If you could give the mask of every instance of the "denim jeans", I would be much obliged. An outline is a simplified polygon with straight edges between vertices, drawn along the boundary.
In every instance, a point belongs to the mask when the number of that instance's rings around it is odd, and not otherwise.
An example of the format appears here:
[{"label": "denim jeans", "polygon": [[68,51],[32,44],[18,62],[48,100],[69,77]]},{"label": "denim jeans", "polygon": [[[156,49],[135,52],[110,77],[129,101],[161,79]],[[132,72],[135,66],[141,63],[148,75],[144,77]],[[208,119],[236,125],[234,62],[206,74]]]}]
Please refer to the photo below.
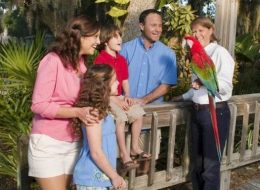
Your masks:
[{"label": "denim jeans", "polygon": [[[191,178],[193,190],[220,190],[220,164],[219,159],[217,154],[216,145],[213,132],[210,113],[208,109],[201,109],[200,110],[192,109],[190,135],[190,141],[191,173]],[[228,134],[230,122],[230,111],[228,105],[224,106],[224,107],[216,109],[219,132],[221,147],[222,154]]]}]

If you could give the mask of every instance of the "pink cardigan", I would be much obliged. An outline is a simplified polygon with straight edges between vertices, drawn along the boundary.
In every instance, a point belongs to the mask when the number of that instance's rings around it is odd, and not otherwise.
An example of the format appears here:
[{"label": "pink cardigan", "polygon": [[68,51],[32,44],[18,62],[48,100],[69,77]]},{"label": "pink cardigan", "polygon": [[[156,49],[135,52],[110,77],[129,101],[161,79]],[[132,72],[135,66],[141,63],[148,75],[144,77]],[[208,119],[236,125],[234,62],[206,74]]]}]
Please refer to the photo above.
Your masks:
[{"label": "pink cardigan", "polygon": [[[54,53],[48,53],[41,61],[38,68],[36,80],[33,93],[31,110],[34,112],[33,125],[31,134],[44,134],[49,136],[55,139],[65,141],[77,141],[78,139],[71,134],[70,127],[68,126],[70,119],[59,119],[55,118],[57,112],[60,107],[72,107],[74,104],[79,92],[80,88],[80,79],[76,73],[73,69],[66,69],[63,65],[58,55]],[[86,73],[86,68],[82,59],[80,62],[80,68],[83,73]]]}]

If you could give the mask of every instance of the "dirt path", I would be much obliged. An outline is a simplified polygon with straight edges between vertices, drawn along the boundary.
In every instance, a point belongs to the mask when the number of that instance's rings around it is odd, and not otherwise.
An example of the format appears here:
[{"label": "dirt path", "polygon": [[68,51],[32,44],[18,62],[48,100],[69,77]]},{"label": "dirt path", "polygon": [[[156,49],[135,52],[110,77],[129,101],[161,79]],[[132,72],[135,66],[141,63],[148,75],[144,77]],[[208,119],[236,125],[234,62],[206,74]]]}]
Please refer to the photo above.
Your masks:
[{"label": "dirt path", "polygon": [[238,190],[239,186],[240,187],[247,182],[254,179],[260,179],[260,162],[256,162],[258,163],[251,164],[244,167],[238,168],[233,171],[232,170],[231,179],[231,183],[230,190]]}]

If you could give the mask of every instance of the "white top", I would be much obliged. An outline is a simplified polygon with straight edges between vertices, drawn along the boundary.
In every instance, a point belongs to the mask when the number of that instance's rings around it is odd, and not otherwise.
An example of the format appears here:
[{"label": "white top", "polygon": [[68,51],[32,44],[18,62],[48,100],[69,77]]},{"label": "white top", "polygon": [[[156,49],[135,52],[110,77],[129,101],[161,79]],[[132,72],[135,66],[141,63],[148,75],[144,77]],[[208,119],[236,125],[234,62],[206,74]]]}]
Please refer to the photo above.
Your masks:
[{"label": "white top", "polygon": [[[222,99],[220,100],[219,98],[215,97],[215,101],[218,102],[225,101],[229,100],[232,95],[232,91],[233,87],[232,82],[235,64],[235,63],[232,57],[226,49],[216,43],[211,43],[204,48],[206,52],[211,58],[213,61],[215,65],[217,76],[219,87],[219,92],[220,96]],[[208,104],[208,94],[207,89],[203,86],[201,86],[200,89],[196,90],[192,88],[188,91],[182,95],[183,99],[186,100],[191,100],[195,103],[202,104]],[[192,77],[192,81],[193,81],[198,78],[193,73]]]}]

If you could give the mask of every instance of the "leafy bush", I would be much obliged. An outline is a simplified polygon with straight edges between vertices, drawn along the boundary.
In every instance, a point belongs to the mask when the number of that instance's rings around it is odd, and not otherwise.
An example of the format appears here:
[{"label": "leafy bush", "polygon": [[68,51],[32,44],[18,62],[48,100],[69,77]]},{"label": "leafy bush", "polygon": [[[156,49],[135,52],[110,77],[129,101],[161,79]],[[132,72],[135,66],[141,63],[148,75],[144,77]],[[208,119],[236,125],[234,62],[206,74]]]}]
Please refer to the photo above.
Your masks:
[{"label": "leafy bush", "polygon": [[239,81],[234,87],[234,94],[242,94],[259,93],[260,91],[260,85],[259,87],[260,79],[260,32],[259,32],[254,36],[251,34],[245,34],[237,37],[236,39],[235,52],[237,61],[239,64],[239,74],[237,80]]},{"label": "leafy bush", "polygon": [[32,89],[33,88],[37,66],[44,53],[44,35],[37,35],[32,42],[27,42],[20,40],[12,40],[6,43],[0,45],[0,63],[1,67],[0,74],[1,78],[0,85],[0,150],[0,174],[10,176],[16,178],[18,161],[17,142],[18,137],[24,134],[29,134],[31,128],[32,114],[30,110]]},{"label": "leafy bush", "polygon": [[195,18],[195,11],[191,10],[191,6],[188,5],[186,6],[176,3],[172,0],[164,1],[160,1],[157,8],[162,10],[163,18],[163,31],[161,39],[162,41],[175,51],[177,59],[178,69],[178,79],[177,86],[173,88],[165,99],[167,100],[174,96],[179,95],[186,91],[190,87],[191,71],[189,60],[185,56],[187,52],[182,48],[181,43],[182,39],[185,34],[191,34],[191,29],[190,27],[191,23]]},{"label": "leafy bush", "polygon": [[8,10],[6,14],[4,14],[3,21],[4,27],[8,28],[8,34],[12,36],[25,36],[29,34],[29,30],[24,16],[23,17],[22,9],[18,8],[14,10]]},{"label": "leafy bush", "polygon": [[96,0],[95,3],[98,4],[102,4],[106,6],[102,8],[105,8],[105,10],[108,5],[109,9],[106,13],[108,15],[113,19],[114,23],[118,25],[119,26],[123,26],[124,19],[128,12],[127,9],[129,5],[130,1],[131,0]]},{"label": "leafy bush", "polygon": [[32,112],[30,112],[30,98],[28,95],[23,97],[20,96],[15,98],[16,96],[3,99],[1,96],[0,101],[0,132],[1,151],[0,156],[0,174],[7,175],[11,176],[15,178],[17,174],[18,155],[17,152],[17,141],[18,137],[22,134],[28,134],[31,128]]},{"label": "leafy bush", "polygon": [[245,34],[241,35],[236,38],[235,51],[236,55],[238,59],[245,62],[249,62],[253,64],[260,60],[260,31],[254,36],[251,34]]}]

